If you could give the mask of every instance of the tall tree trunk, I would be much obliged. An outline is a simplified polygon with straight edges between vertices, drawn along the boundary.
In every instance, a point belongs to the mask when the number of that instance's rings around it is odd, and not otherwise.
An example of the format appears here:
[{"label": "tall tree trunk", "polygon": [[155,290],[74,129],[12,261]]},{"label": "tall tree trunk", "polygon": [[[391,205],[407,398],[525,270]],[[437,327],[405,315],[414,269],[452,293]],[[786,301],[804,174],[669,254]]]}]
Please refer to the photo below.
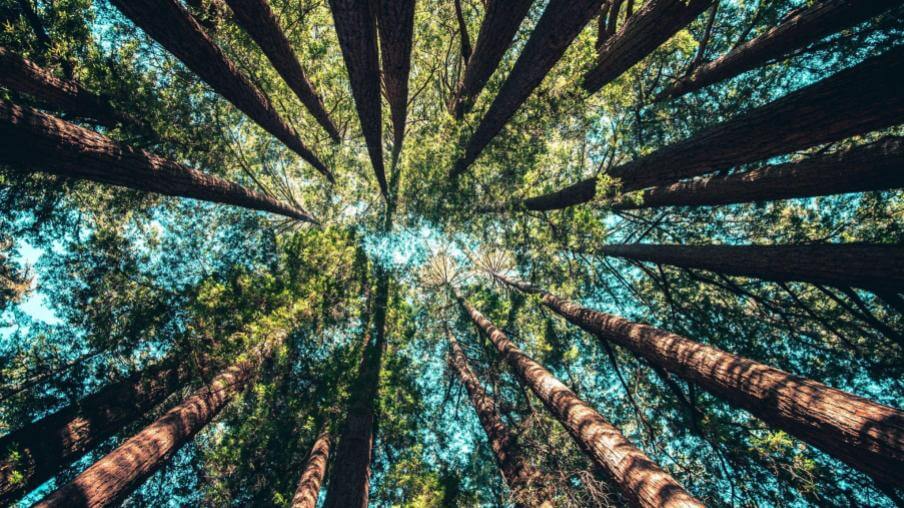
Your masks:
[{"label": "tall tree trunk", "polygon": [[216,416],[246,384],[256,369],[255,362],[243,361],[226,370],[214,378],[209,385],[201,388],[167,413],[81,473],[74,480],[58,489],[36,504],[34,508],[67,507],[103,507],[121,502],[162,466]]},{"label": "tall tree trunk", "polygon": [[339,142],[340,138],[338,130],[330,118],[321,99],[308,79],[293,50],[267,0],[226,0],[235,15],[236,21],[254,40],[283,79],[318,122],[327,132],[334,142]]},{"label": "tall tree trunk", "polygon": [[149,192],[185,197],[267,211],[300,220],[316,223],[314,219],[306,212],[217,177],[211,176],[141,150],[118,143],[100,134],[30,108],[22,107],[0,100],[0,161],[26,172],[40,171],[75,179],[82,179]]},{"label": "tall tree trunk", "polygon": [[460,381],[464,384],[503,476],[511,491],[513,500],[520,506],[552,507],[553,505],[542,482],[541,474],[531,464],[518,442],[518,438],[506,427],[497,411],[495,402],[483,389],[476,375],[471,368],[467,357],[450,330],[446,328],[445,332],[450,348],[449,362]]},{"label": "tall tree trunk", "polygon": [[415,0],[380,0],[377,13],[383,74],[383,81],[390,108],[393,127],[393,145],[392,158],[393,165],[401,152],[405,131],[409,90],[408,86],[413,36]]},{"label": "tall tree trunk", "polygon": [[184,385],[187,379],[186,371],[165,363],[108,386],[74,404],[0,438],[0,450],[3,454],[0,460],[0,504],[7,504],[24,495],[55,475],[63,468],[73,463],[106,439],[118,433],[125,427],[140,418],[148,411]]},{"label": "tall tree trunk", "polygon": [[463,173],[477,158],[482,151],[501,130],[563,55],[572,42],[586,25],[599,11],[603,0],[551,0],[547,6],[508,77],[475,131],[468,142],[464,155],[458,160],[450,173],[450,178],[454,178]]},{"label": "tall tree trunk", "polygon": [[374,13],[371,8],[371,0],[329,0],[336,30],[346,66],[352,91],[365,140],[380,190],[384,197],[388,196],[388,192],[382,154],[382,132],[380,82],[380,74]]},{"label": "tall tree trunk", "polygon": [[763,34],[734,49],[727,54],[695,69],[689,75],[675,81],[658,96],[657,100],[675,98],[764,65],[787,56],[797,49],[802,48],[831,34],[856,25],[902,3],[901,0],[876,0],[872,1],[852,0],[818,0],[808,7],[800,10]]},{"label": "tall tree trunk", "polygon": [[587,403],[580,399],[546,369],[518,349],[508,338],[464,298],[456,294],[459,301],[468,313],[475,325],[487,335],[521,381],[528,386],[544,403],[550,412],[562,423],[585,453],[612,478],[631,505],[647,507],[679,507],[704,506],[699,501],[689,494],[668,474],[631,443],[612,425]]},{"label": "tall tree trunk", "polygon": [[620,14],[621,6],[623,0],[612,0],[610,8],[608,14],[608,18],[606,22],[606,33],[611,34],[616,34],[618,29],[618,15]]},{"label": "tall tree trunk", "polygon": [[182,62],[217,92],[322,173],[333,183],[333,177],[329,170],[303,143],[295,130],[281,119],[267,97],[248,79],[211,39],[198,22],[178,0],[110,0],[120,11]]},{"label": "tall tree trunk", "polygon": [[599,252],[605,255],[688,268],[693,268],[731,275],[741,276],[773,281],[796,281],[835,286],[844,288],[853,287],[879,292],[904,292],[904,246],[867,244],[777,245],[716,245],[696,246],[641,244],[621,245],[605,245],[599,248]]},{"label": "tall tree trunk", "polygon": [[610,7],[611,0],[604,0],[598,19],[597,30],[597,38],[595,44],[596,49],[599,50],[603,45],[610,35],[607,28],[607,24],[608,14]]},{"label": "tall tree trunk", "polygon": [[456,118],[461,119],[470,109],[474,101],[483,89],[511,45],[520,26],[534,0],[489,0],[473,53],[466,63],[463,77],[457,89],[453,111]]},{"label": "tall tree trunk", "polygon": [[[904,115],[904,95],[898,75],[904,74],[904,46],[899,46],[882,55],[870,58],[853,67],[705,130],[691,137],[658,150],[649,155],[614,168],[609,174],[622,180],[622,190],[629,191],[673,183],[681,179],[717,171],[787,153],[897,124]],[[525,200],[524,205],[531,210],[547,210],[564,208],[592,200],[596,191],[590,192],[589,179],[553,193]]]},{"label": "tall tree trunk", "polygon": [[318,497],[325,474],[330,453],[331,437],[328,427],[326,424],[316,439],[313,445],[300,478],[290,508],[316,508]]},{"label": "tall tree trunk", "polygon": [[466,22],[461,4],[461,0],[453,0],[453,3],[455,14],[459,29],[461,42],[460,48],[462,59],[466,65],[472,55],[472,48]]},{"label": "tall tree trunk", "polygon": [[877,479],[880,483],[889,485],[902,484],[904,467],[904,414],[900,411],[742,357],[734,355],[669,332],[582,307],[526,283],[496,275],[505,283],[526,292],[539,294],[544,304],[567,320],[599,338],[622,346],[643,357],[653,365],[671,372],[740,408],[744,409],[769,424],[785,431]]},{"label": "tall tree trunk", "polygon": [[711,176],[679,182],[671,185],[655,187],[640,192],[638,196],[627,195],[614,204],[614,209],[633,209],[666,206],[709,206],[859,192],[886,190],[904,187],[904,138],[890,137],[877,142],[827,155],[820,155],[796,162],[767,166],[749,171],[723,176]]}]

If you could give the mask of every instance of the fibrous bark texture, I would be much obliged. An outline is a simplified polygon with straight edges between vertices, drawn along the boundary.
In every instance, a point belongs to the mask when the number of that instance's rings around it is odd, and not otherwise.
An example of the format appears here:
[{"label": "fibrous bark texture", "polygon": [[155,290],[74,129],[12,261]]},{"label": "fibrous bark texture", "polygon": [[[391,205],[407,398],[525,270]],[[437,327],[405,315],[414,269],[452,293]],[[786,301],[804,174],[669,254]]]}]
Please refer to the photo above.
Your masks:
[{"label": "fibrous bark texture", "polygon": [[292,508],[316,508],[318,497],[325,474],[330,453],[331,437],[328,429],[324,428],[315,440],[298,483],[291,505]]},{"label": "fibrous bark texture", "polygon": [[185,197],[267,211],[300,220],[317,223],[307,212],[217,177],[211,176],[141,150],[118,143],[98,133],[75,125],[33,109],[0,101],[0,161],[22,171],[40,171],[75,179],[82,179],[149,192]]},{"label": "fibrous bark texture", "polygon": [[604,469],[631,505],[647,507],[703,507],[702,503],[689,494],[668,474],[625,438],[621,432],[544,368],[517,348],[509,339],[475,308],[458,295],[459,300],[473,321],[492,341],[502,357],[510,366],[516,374],[544,403],[547,408],[565,427],[579,445],[599,467]]},{"label": "fibrous bark texture", "polygon": [[467,144],[465,154],[456,163],[450,174],[452,179],[464,172],[477,158],[482,151],[500,131],[563,55],[572,42],[591,19],[598,13],[603,0],[551,0],[546,8],[504,84]]},{"label": "fibrous bark texture", "polygon": [[820,0],[807,7],[796,12],[781,23],[763,34],[739,46],[720,58],[696,68],[688,75],[677,80],[658,96],[657,100],[673,98],[698,90],[708,85],[722,81],[786,56],[828,35],[856,25],[893,7],[902,4],[902,0]]},{"label": "fibrous bark texture", "polygon": [[405,130],[409,90],[408,86],[414,22],[415,0],[380,0],[377,12],[384,87],[389,104],[393,126],[393,160],[401,151]]},{"label": "fibrous bark texture", "polygon": [[267,0],[226,0],[235,15],[236,21],[254,40],[283,79],[309,111],[335,142],[340,140],[339,132],[329,116],[321,99],[307,77]]},{"label": "fibrous bark texture", "polygon": [[176,0],[111,0],[112,4],[195,73],[217,92],[332,181],[333,177],[327,168],[303,143],[295,130],[279,116],[268,99],[236,66],[210,38],[195,18]]}]

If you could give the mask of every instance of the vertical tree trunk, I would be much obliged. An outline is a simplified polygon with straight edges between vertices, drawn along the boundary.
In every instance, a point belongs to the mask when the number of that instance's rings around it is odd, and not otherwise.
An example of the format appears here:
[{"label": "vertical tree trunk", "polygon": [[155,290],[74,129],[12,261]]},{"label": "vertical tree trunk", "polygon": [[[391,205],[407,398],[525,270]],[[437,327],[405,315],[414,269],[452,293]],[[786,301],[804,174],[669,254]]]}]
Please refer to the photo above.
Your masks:
[{"label": "vertical tree trunk", "polygon": [[409,90],[408,86],[413,35],[414,22],[415,0],[380,0],[377,14],[383,72],[383,81],[390,108],[393,127],[393,145],[392,160],[395,161],[401,152],[405,131]]},{"label": "vertical tree trunk", "polygon": [[604,0],[598,19],[597,32],[597,37],[595,46],[598,51],[603,45],[610,35],[607,28],[607,22],[610,5],[611,0]]},{"label": "vertical tree trunk", "polygon": [[461,0],[453,0],[453,3],[456,19],[459,29],[461,41],[460,48],[462,59],[466,65],[472,54],[472,48],[466,22],[464,18],[463,10],[461,4]]},{"label": "vertical tree trunk", "polygon": [[621,5],[623,0],[612,0],[610,8],[608,14],[608,18],[606,24],[606,32],[613,35],[617,33],[618,25],[617,26],[618,16],[621,9]]},{"label": "vertical tree trunk", "polygon": [[546,8],[504,84],[467,144],[465,153],[456,163],[450,174],[450,178],[454,178],[463,173],[477,158],[482,151],[501,130],[563,55],[572,42],[586,25],[599,11],[603,0],[551,0]]},{"label": "vertical tree trunk", "polygon": [[294,52],[267,0],[226,0],[233,12],[238,23],[254,40],[283,79],[309,111],[335,142],[339,142],[340,138],[338,130],[330,118],[321,99],[308,79]]},{"label": "vertical tree trunk", "polygon": [[314,442],[303,471],[299,479],[296,491],[292,499],[291,508],[316,508],[318,497],[325,474],[330,453],[331,439],[329,429],[325,426]]},{"label": "vertical tree trunk", "polygon": [[539,294],[544,304],[567,320],[599,338],[622,346],[643,357],[655,366],[671,372],[740,408],[744,409],[771,425],[787,432],[877,479],[883,485],[900,485],[904,478],[904,414],[900,411],[742,357],[731,354],[672,333],[585,308],[520,281],[497,276],[502,281],[525,292]]},{"label": "vertical tree trunk", "polygon": [[217,177],[211,176],[141,150],[120,144],[98,133],[72,124],[33,109],[19,106],[0,100],[0,161],[25,172],[41,171],[75,179],[82,179],[149,192],[154,192],[172,196],[179,196],[267,211],[300,220],[316,223],[314,219],[306,212]]},{"label": "vertical tree trunk", "polygon": [[456,294],[459,301],[467,311],[472,320],[493,342],[503,359],[508,363],[515,373],[544,403],[548,409],[566,428],[578,444],[598,466],[604,469],[631,505],[647,507],[703,507],[702,503],[689,494],[668,474],[632,444],[612,425],[595,410],[577,396],[546,369],[519,350],[510,340],[475,308],[460,296]]}]

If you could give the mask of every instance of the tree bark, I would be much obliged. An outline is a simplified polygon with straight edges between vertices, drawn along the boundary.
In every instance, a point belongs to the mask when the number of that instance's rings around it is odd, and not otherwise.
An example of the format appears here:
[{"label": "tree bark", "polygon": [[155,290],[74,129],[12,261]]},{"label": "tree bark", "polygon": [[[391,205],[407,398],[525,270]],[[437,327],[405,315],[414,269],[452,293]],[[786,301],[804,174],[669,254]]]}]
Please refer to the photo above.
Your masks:
[{"label": "tree bark", "polygon": [[799,11],[765,33],[739,46],[720,58],[696,68],[687,76],[678,79],[656,97],[656,101],[675,98],[738,75],[787,56],[797,49],[802,48],[827,36],[858,24],[902,3],[901,0],[878,0],[872,1],[850,0],[821,0]]},{"label": "tree bark", "polygon": [[482,151],[501,130],[563,55],[572,42],[586,25],[599,11],[603,0],[551,0],[547,6],[508,77],[468,143],[464,155],[458,160],[450,173],[450,178],[455,178],[464,172],[477,158]]},{"label": "tree bark", "polygon": [[318,497],[325,474],[330,453],[331,439],[329,429],[325,425],[324,428],[315,440],[300,478],[290,508],[316,508]]},{"label": "tree bark", "polygon": [[336,30],[349,76],[350,83],[363,133],[380,190],[384,197],[388,195],[388,191],[382,155],[382,130],[380,86],[380,74],[374,14],[371,9],[370,0],[329,0]]},{"label": "tree bark", "polygon": [[464,18],[463,10],[461,4],[461,0],[453,0],[453,3],[455,14],[459,29],[461,41],[460,48],[462,59],[466,64],[470,59],[472,52],[472,48],[466,22]]},{"label": "tree bark", "polygon": [[185,197],[267,211],[300,220],[316,223],[315,219],[306,212],[217,177],[211,176],[141,150],[118,143],[100,134],[30,108],[22,107],[0,100],[0,161],[20,171],[50,173],[73,179],[82,179],[149,192]]},{"label": "tree bark", "polygon": [[616,34],[618,29],[618,15],[620,14],[621,6],[623,0],[612,0],[610,8],[608,14],[608,18],[606,24],[606,33],[611,34]]},{"label": "tree bark", "polygon": [[631,443],[612,425],[595,410],[577,396],[546,369],[521,351],[498,329],[486,318],[463,298],[456,294],[459,301],[468,313],[475,325],[487,335],[494,344],[502,357],[510,366],[518,377],[542,400],[548,409],[566,428],[583,451],[611,477],[629,503],[636,506],[651,507],[703,507],[702,503],[689,494],[668,474]]},{"label": "tree bark", "polygon": [[108,386],[70,406],[64,408],[33,423],[0,438],[0,450],[3,454],[0,460],[0,503],[7,504],[24,495],[52,477],[65,467],[75,462],[103,441],[119,432],[184,385],[187,379],[186,371],[165,363]]},{"label": "tree bark", "polygon": [[187,66],[218,93],[322,173],[333,183],[333,176],[323,163],[303,144],[296,131],[281,119],[267,97],[248,79],[211,39],[198,22],[178,0],[110,0],[120,11]]},{"label": "tree bark", "polygon": [[401,152],[405,131],[409,90],[408,86],[413,36],[415,0],[380,0],[380,5],[377,13],[384,86],[389,104],[393,126],[393,147],[392,158],[394,162]]},{"label": "tree bark", "polygon": [[307,77],[267,0],[226,0],[235,15],[236,21],[254,40],[283,79],[318,122],[327,132],[335,143],[340,141],[339,132],[329,116],[321,99]]},{"label": "tree bark", "polygon": [[673,373],[738,407],[748,411],[770,425],[783,430],[875,478],[882,484],[900,485],[904,478],[904,412],[834,389],[810,379],[799,377],[743,357],[737,356],[666,331],[586,308],[523,282],[497,275],[502,282],[526,292],[540,294],[542,303],[567,320],[599,338],[622,346],[643,357],[653,365]]}]

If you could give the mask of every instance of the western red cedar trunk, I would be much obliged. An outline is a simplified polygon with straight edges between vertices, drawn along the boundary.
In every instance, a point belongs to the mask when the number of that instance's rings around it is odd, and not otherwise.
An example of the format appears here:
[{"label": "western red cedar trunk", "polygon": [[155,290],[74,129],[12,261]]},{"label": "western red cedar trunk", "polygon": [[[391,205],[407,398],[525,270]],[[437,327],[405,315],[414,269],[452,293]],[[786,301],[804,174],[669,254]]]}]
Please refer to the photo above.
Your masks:
[{"label": "western red cedar trunk", "polygon": [[487,436],[489,443],[502,474],[512,493],[513,500],[520,506],[553,506],[546,493],[540,473],[532,465],[519,445],[517,437],[506,427],[497,411],[495,402],[485,391],[471,368],[467,357],[458,342],[447,328],[446,335],[450,348],[449,362],[460,381],[464,384],[480,422]]},{"label": "western red cedar trunk", "polygon": [[141,150],[118,143],[103,135],[30,108],[19,106],[0,100],[0,161],[21,171],[50,173],[73,179],[82,179],[149,192],[185,197],[267,211],[300,220],[317,223],[308,213],[220,178],[206,174]]},{"label": "western red cedar trunk", "polygon": [[566,428],[578,444],[598,466],[604,469],[631,505],[647,507],[679,507],[704,506],[699,501],[689,494],[668,474],[625,438],[617,428],[612,425],[588,404],[579,398],[545,368],[518,349],[509,339],[475,308],[460,296],[456,295],[475,324],[490,338],[502,357],[510,366],[521,381],[528,386],[544,403],[548,409]]},{"label": "western red cedar trunk", "polygon": [[393,160],[401,152],[405,131],[409,90],[408,86],[414,22],[415,0],[380,0],[377,13],[383,74],[383,81],[388,102],[389,102],[393,127]]},{"label": "western red cedar trunk", "polygon": [[331,439],[329,429],[325,427],[317,437],[310,452],[303,471],[299,479],[297,487],[291,503],[291,508],[316,508],[318,497],[325,474],[330,453]]},{"label": "western red cedar trunk", "polygon": [[[610,175],[620,178],[624,191],[637,190],[652,186],[670,184],[682,179],[709,173],[830,142],[897,124],[904,115],[904,92],[899,76],[904,72],[904,46],[899,46],[881,55],[870,58],[854,66],[767,104],[706,129],[695,135],[610,170]],[[563,190],[525,200],[524,205],[533,210],[559,209],[593,200],[594,196],[586,180]],[[578,187],[585,192],[575,192]]]},{"label": "western red cedar trunk", "polygon": [[773,61],[787,56],[796,50],[802,48],[831,34],[856,25],[893,7],[902,4],[901,0],[876,0],[872,1],[852,0],[820,0],[794,14],[763,34],[739,46],[720,58],[696,68],[688,75],[677,80],[669,86],[658,96],[657,100],[673,98],[698,90],[704,87],[730,78]]},{"label": "western red cedar trunk", "polygon": [[472,55],[467,61],[463,76],[456,92],[454,111],[455,117],[459,119],[470,110],[471,106],[497,68],[505,53],[511,45],[520,26],[534,0],[489,0]]},{"label": "western red cedar trunk", "polygon": [[335,142],[340,140],[339,132],[329,116],[321,99],[307,77],[267,0],[225,0],[233,12],[238,23],[254,40],[283,79],[309,111]]},{"label": "western red cedar trunk", "polygon": [[551,0],[548,4],[509,75],[477,128],[468,141],[464,155],[456,163],[450,174],[452,179],[464,172],[477,158],[482,151],[501,130],[563,55],[572,42],[591,19],[598,13],[603,0]]},{"label": "western red cedar trunk", "polygon": [[605,0],[602,6],[598,17],[597,36],[595,46],[598,51],[608,37],[609,33],[607,30],[607,22],[610,5],[610,0]]},{"label": "western red cedar trunk", "polygon": [[0,498],[2,504],[9,503],[29,492],[90,451],[97,445],[119,432],[126,426],[142,417],[145,413],[181,387],[186,381],[186,372],[167,363],[147,369],[119,382],[109,385],[80,401],[0,438]]},{"label": "western red cedar trunk", "polygon": [[904,288],[904,246],[867,244],[777,245],[711,245],[701,246],[638,244],[606,245],[599,248],[599,252],[605,255],[688,268],[695,268],[730,275],[742,276],[773,281],[798,281],[842,287],[854,287],[880,292],[901,292]]},{"label": "western red cedar trunk", "polygon": [[333,178],[326,166],[305,146],[294,129],[279,116],[268,99],[236,66],[210,38],[195,18],[176,0],[111,0],[112,4],[195,73],[218,93],[326,176],[332,182]]},{"label": "western red cedar trunk", "polygon": [[724,176],[712,176],[683,181],[670,185],[650,188],[640,192],[637,200],[629,194],[614,205],[614,209],[632,209],[665,206],[707,206],[872,191],[886,190],[904,187],[904,138],[890,137],[877,142],[827,155],[820,155],[800,161],[766,166],[756,169]]},{"label": "western red cedar trunk", "polygon": [[567,320],[599,338],[625,347],[653,364],[705,389],[735,406],[747,410],[770,425],[786,431],[886,484],[900,484],[904,478],[904,414],[900,411],[780,370],[650,326],[631,322],[620,317],[588,309],[523,282],[497,276],[507,284],[526,292],[539,294],[544,304]]},{"label": "western red cedar trunk", "polygon": [[65,507],[103,507],[121,502],[164,464],[214,418],[243,387],[253,374],[255,367],[251,361],[244,361],[229,368],[215,377],[208,386],[200,388],[178,405],[88,468],[69,483],[61,487],[36,504],[34,508]]},{"label": "western red cedar trunk", "polygon": [[374,13],[371,8],[371,0],[329,0],[336,30],[348,73],[350,83],[363,133],[380,190],[384,196],[388,196],[388,191],[382,155],[382,132],[380,82],[380,74]]},{"label": "western red cedar trunk", "polygon": [[611,0],[611,4],[608,13],[608,18],[606,22],[606,33],[611,34],[617,34],[617,26],[618,16],[620,12],[621,8],[622,0]]}]

